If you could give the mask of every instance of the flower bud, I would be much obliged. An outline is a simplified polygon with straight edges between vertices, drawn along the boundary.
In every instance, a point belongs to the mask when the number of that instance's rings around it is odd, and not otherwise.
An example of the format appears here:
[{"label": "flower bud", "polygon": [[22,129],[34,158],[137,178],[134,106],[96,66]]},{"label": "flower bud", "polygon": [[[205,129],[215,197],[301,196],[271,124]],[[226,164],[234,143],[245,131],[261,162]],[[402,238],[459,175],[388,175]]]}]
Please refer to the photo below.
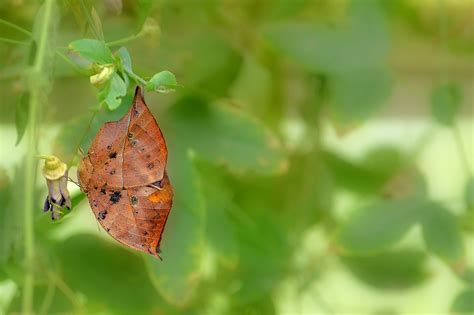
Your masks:
[{"label": "flower bud", "polygon": [[51,211],[51,218],[54,220],[61,218],[61,210],[65,207],[69,209],[71,208],[71,202],[67,186],[68,174],[67,165],[58,158],[52,155],[47,156],[38,156],[38,158],[46,160],[42,170],[43,175],[46,180],[48,188],[48,195],[45,200],[43,208],[43,212]]},{"label": "flower bud", "polygon": [[114,65],[97,65],[97,71],[95,75],[90,76],[90,82],[93,86],[98,87],[102,86],[103,85],[109,80],[113,73],[114,73],[115,69]]}]

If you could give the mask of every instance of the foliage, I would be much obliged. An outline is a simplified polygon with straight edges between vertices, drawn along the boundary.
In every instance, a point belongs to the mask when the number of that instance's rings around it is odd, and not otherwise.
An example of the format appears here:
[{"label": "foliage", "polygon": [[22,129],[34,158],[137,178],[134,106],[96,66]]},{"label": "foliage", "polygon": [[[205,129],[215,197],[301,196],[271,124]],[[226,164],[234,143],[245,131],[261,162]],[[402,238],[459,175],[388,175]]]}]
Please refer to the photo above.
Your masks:
[{"label": "foliage", "polygon": [[[49,314],[66,313],[89,314],[284,314],[287,309],[303,313],[304,300],[314,301],[311,313],[393,312],[371,306],[382,295],[394,303],[394,313],[412,311],[397,298],[452,276],[457,291],[443,294],[444,312],[472,312],[473,276],[472,242],[474,198],[474,182],[469,154],[460,123],[466,116],[465,77],[450,74],[447,60],[459,59],[459,65],[470,64],[474,42],[457,29],[462,26],[461,4],[450,4],[436,15],[432,4],[406,0],[294,1],[119,1],[47,0],[42,3],[19,2],[12,7],[0,3],[1,56],[0,77],[5,95],[0,111],[1,141],[9,141],[8,125],[16,125],[16,136],[0,167],[0,312]],[[84,195],[70,183],[72,210],[54,224],[40,211],[47,190],[37,182],[36,154],[52,154],[67,162],[72,180],[80,157],[104,122],[119,119],[129,108],[136,84],[146,88],[146,99],[166,138],[168,149],[168,173],[176,194],[161,245],[163,261],[122,247],[98,230]],[[399,115],[431,115],[427,136],[402,138],[400,144],[386,143],[369,146],[347,140],[365,128],[376,128],[368,138],[380,136],[393,119],[408,124],[408,119],[392,116],[393,110]],[[422,103],[403,104],[414,89],[402,80],[410,79],[399,64],[414,59],[423,63],[434,42],[440,42],[439,76],[426,93]],[[446,166],[463,181],[445,186],[461,187],[452,200],[433,189],[433,179],[443,182],[445,173],[429,162],[438,156],[422,156],[439,132],[452,132],[451,141],[463,166],[457,160]],[[370,294],[364,309],[350,309],[350,289]],[[327,297],[322,287],[332,280],[338,282],[339,298]],[[416,41],[430,48],[420,53],[410,43]],[[439,63],[430,58],[425,64]],[[453,151],[445,146],[440,151]]]}]

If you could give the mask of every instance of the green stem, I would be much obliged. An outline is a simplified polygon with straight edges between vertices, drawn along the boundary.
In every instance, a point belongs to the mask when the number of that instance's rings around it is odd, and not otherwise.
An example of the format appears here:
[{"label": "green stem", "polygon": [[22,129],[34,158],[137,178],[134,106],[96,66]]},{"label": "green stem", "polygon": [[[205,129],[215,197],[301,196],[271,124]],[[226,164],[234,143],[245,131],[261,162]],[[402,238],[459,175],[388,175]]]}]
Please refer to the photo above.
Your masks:
[{"label": "green stem", "polygon": [[[25,279],[22,300],[22,314],[33,314],[34,282],[34,218],[34,197],[35,193],[36,161],[35,157],[37,141],[37,114],[41,105],[40,99],[41,89],[37,84],[31,82],[30,89],[31,94],[29,106],[29,122],[27,132],[28,143],[25,166],[25,188],[24,211],[24,231],[25,271]],[[32,71],[31,70],[32,81],[42,73],[44,66],[45,53],[47,48],[48,28],[53,9],[54,0],[46,0],[44,4],[44,14],[38,44],[38,49],[36,54]]]},{"label": "green stem", "polygon": [[3,42],[14,44],[21,45],[29,45],[29,43],[27,42],[19,41],[7,38],[1,37],[0,36],[0,41]]},{"label": "green stem", "polygon": [[125,69],[125,71],[127,74],[138,82],[144,85],[146,85],[147,82],[142,78],[131,71],[129,71]]},{"label": "green stem", "polygon": [[48,314],[48,312],[53,301],[54,296],[56,287],[54,282],[50,281],[41,307],[39,313],[39,315],[43,315]]},{"label": "green stem", "polygon": [[138,34],[139,35],[133,35],[114,41],[112,41],[105,44],[108,46],[108,47],[122,45],[139,38],[142,37]]},{"label": "green stem", "polygon": [[81,69],[73,62],[63,53],[58,50],[57,50],[54,52],[77,72],[84,75],[85,71]]},{"label": "green stem", "polygon": [[32,37],[32,33],[25,29],[17,25],[5,20],[0,18],[0,24],[2,24],[14,29],[28,36],[28,37]]}]

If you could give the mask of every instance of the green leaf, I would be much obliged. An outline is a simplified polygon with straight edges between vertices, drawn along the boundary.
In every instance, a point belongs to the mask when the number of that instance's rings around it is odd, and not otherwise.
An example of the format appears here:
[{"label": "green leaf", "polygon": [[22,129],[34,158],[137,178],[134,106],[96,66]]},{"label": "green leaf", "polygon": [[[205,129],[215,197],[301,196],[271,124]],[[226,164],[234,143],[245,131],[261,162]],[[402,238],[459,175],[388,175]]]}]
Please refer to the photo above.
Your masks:
[{"label": "green leaf", "polygon": [[453,303],[451,307],[451,313],[454,314],[470,314],[474,313],[474,289],[470,287],[470,289],[465,290],[458,294]]},{"label": "green leaf", "polygon": [[470,177],[466,185],[464,193],[465,205],[466,203],[467,210],[474,212],[474,177]]},{"label": "green leaf", "polygon": [[379,289],[406,289],[419,284],[425,280],[428,274],[425,269],[426,256],[422,251],[409,250],[405,249],[396,251],[384,252],[375,255],[365,256],[345,256],[341,257],[342,261],[357,278]]},{"label": "green leaf", "polygon": [[173,92],[177,86],[177,82],[174,74],[169,71],[161,71],[153,76],[147,83],[145,88],[149,91],[155,91],[161,93],[166,93]]},{"label": "green leaf", "polygon": [[354,1],[350,2],[347,12],[347,21],[337,27],[331,27],[319,24],[296,21],[267,25],[264,29],[264,36],[278,53],[292,60],[310,72],[327,75],[328,79],[329,90],[333,98],[331,103],[332,109],[336,117],[343,122],[359,121],[367,117],[381,107],[389,94],[391,82],[388,73],[385,69],[385,60],[388,53],[388,41],[389,37],[386,19],[379,5],[374,1]]},{"label": "green leaf", "polygon": [[[15,108],[15,124],[17,132],[17,136],[16,145],[20,143],[24,135],[28,123],[29,107],[29,92],[25,92],[21,93]],[[28,60],[27,65],[31,66],[33,65],[36,53],[36,41],[32,40],[30,44]]]},{"label": "green leaf", "polygon": [[126,95],[127,91],[127,87],[125,83],[121,77],[115,72],[111,77],[105,88],[99,92],[99,99],[101,102],[105,102],[110,110],[115,110],[120,106],[122,102],[122,98]]},{"label": "green leaf", "polygon": [[282,223],[274,216],[270,215],[270,209],[260,210],[261,208],[258,203],[254,203],[244,209],[237,209],[241,212],[248,212],[249,223],[245,225],[242,224],[237,230],[239,245],[239,263],[235,271],[232,272],[235,278],[239,280],[241,284],[232,296],[236,304],[241,304],[245,305],[257,302],[263,299],[271,293],[285,275],[289,267],[289,261],[286,256],[291,247],[288,243],[286,232],[282,227]]},{"label": "green leaf", "polygon": [[18,102],[15,109],[15,123],[17,132],[17,136],[16,145],[18,145],[22,139],[27,127],[29,112],[29,93],[25,92],[20,95]]},{"label": "green leaf", "polygon": [[238,76],[232,86],[231,93],[232,98],[244,104],[248,110],[254,113],[263,113],[262,109],[268,105],[271,99],[272,85],[272,76],[269,70],[261,64],[251,55],[246,56],[239,72]]},{"label": "green leaf", "polygon": [[[334,153],[327,151],[329,152],[322,152],[322,157],[324,162],[329,168],[337,184],[343,187],[362,194],[371,194],[381,189],[384,184],[392,173],[396,170],[396,165],[388,166],[391,170],[384,170],[384,172],[378,172],[374,165],[350,161]],[[392,159],[395,155],[395,151],[392,151],[393,155],[391,157]]]},{"label": "green leaf", "polygon": [[287,160],[278,138],[260,122],[239,109],[233,108],[225,104],[208,103],[207,101],[194,97],[189,97],[181,100],[169,109],[162,121],[164,130],[169,129],[168,135],[170,142],[174,141],[194,150],[200,156],[213,163],[226,165],[231,170],[238,173],[251,171],[262,174],[275,174],[287,169]]},{"label": "green leaf", "polygon": [[422,219],[423,237],[428,248],[432,253],[450,262],[455,262],[463,257],[463,250],[462,235],[455,216],[448,210],[439,204],[432,202],[422,207]]},{"label": "green leaf", "polygon": [[267,25],[263,30],[266,38],[277,52],[300,64],[306,69],[312,72],[330,74],[354,72],[364,69],[377,68],[384,64],[384,60],[388,52],[389,37],[386,19],[379,5],[373,1],[362,1],[352,0],[347,8],[347,20],[335,27],[319,24],[296,21]]},{"label": "green leaf", "polygon": [[348,72],[341,74],[333,74],[329,75],[329,90],[331,97],[331,102],[332,110],[336,119],[343,122],[360,122],[375,113],[390,93],[391,79],[386,70],[380,68],[376,69],[361,69],[360,71]]},{"label": "green leaf", "polygon": [[118,68],[121,73],[127,88],[128,89],[130,82],[129,73],[133,73],[132,66],[132,62],[131,57],[128,51],[125,47],[120,47],[115,53],[116,56],[118,56],[119,63],[118,64]]},{"label": "green leaf", "polygon": [[9,308],[11,303],[14,299],[17,294],[17,291],[19,291],[18,285],[14,282],[11,280],[1,281],[0,279],[0,314],[9,314]]},{"label": "green leaf", "polygon": [[125,70],[129,72],[132,72],[132,62],[131,57],[128,51],[125,47],[121,47],[116,53],[118,55],[120,62],[120,66]]},{"label": "green leaf", "polygon": [[[8,212],[9,208],[6,206],[2,206],[0,209],[0,265],[5,262],[9,254],[10,250],[10,241],[14,236],[9,235],[10,229],[9,230],[10,219],[13,214]],[[5,205],[10,205],[10,195],[11,185],[10,180],[7,174],[5,169],[0,168],[0,204]]]},{"label": "green leaf", "polygon": [[459,110],[462,99],[461,92],[458,85],[451,83],[437,86],[433,91],[431,95],[431,108],[433,116],[438,123],[448,126],[454,125],[455,116]]},{"label": "green leaf", "polygon": [[[80,234],[72,236],[63,242],[53,244],[52,249],[59,261],[59,267],[50,266],[53,272],[62,272],[58,275],[71,288],[72,292],[84,294],[88,307],[99,302],[102,306],[102,312],[116,314],[150,314],[157,304],[162,308],[166,308],[165,304],[157,294],[153,294],[153,287],[148,277],[143,261],[136,253],[126,249],[112,239],[108,242],[91,235]],[[131,272],[123,272],[127,269]],[[104,312],[104,308],[109,311]]]},{"label": "green leaf", "polygon": [[201,277],[201,264],[205,239],[205,225],[204,206],[202,192],[192,158],[192,154],[175,148],[172,145],[169,149],[168,169],[169,177],[176,193],[173,202],[173,207],[167,221],[160,246],[162,251],[163,262],[149,255],[144,256],[153,284],[168,303],[182,306],[188,303]]},{"label": "green leaf", "polygon": [[235,224],[230,214],[235,206],[232,201],[232,192],[228,186],[229,185],[217,169],[209,164],[203,162],[198,164],[198,171],[205,201],[206,213],[206,230],[208,243],[216,252],[220,261],[228,265],[233,265],[237,259],[238,253],[238,246],[235,228]]},{"label": "green leaf", "polygon": [[109,64],[114,63],[114,58],[110,50],[103,41],[96,40],[92,39],[81,39],[73,42],[69,44],[69,48],[80,56],[92,62],[100,64]]},{"label": "green leaf", "polygon": [[413,225],[418,222],[419,216],[418,210],[425,201],[414,199],[404,199],[406,200],[386,201],[382,201],[358,210],[351,216],[349,220],[341,229],[338,234],[337,239],[340,245],[349,252],[371,253],[386,249],[393,245],[402,238]]}]

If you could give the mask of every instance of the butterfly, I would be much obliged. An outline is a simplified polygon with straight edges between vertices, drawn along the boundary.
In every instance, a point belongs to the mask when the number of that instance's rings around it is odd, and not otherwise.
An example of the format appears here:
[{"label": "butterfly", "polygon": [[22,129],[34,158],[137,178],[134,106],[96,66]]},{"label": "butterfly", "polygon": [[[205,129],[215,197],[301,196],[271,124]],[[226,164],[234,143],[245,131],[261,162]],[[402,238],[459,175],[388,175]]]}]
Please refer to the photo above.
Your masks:
[{"label": "butterfly", "polygon": [[93,140],[87,153],[80,162],[78,169],[78,177],[81,190],[86,194],[93,212],[101,225],[114,239],[127,246],[153,255],[159,258],[161,237],[172,206],[173,190],[166,171],[167,157],[167,149],[164,137],[154,117],[146,105],[141,88],[137,86],[134,98],[129,110],[120,120],[106,123],[102,126]]}]

